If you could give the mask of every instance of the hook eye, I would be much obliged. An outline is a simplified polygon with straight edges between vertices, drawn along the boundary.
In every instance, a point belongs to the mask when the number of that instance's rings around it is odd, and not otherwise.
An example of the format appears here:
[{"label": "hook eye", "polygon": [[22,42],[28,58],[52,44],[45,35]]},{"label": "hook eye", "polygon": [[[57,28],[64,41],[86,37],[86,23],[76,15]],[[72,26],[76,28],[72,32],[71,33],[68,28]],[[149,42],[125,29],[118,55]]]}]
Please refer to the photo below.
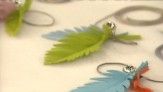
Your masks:
[{"label": "hook eye", "polygon": [[18,7],[22,6],[25,2],[25,0],[13,0],[13,1],[17,7]]}]

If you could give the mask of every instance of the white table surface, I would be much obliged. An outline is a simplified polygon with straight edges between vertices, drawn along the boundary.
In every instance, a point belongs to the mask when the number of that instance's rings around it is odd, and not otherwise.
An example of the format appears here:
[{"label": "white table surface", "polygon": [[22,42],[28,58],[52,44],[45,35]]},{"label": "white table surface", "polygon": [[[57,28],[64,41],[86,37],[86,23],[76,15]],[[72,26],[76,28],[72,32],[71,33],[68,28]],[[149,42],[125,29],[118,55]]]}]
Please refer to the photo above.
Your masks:
[{"label": "white table surface", "polygon": [[[48,40],[42,38],[41,35],[48,33],[52,31],[61,30],[65,28],[70,28],[83,26],[87,26],[93,23],[97,20],[120,9],[121,8],[126,6],[137,5],[149,5],[161,8],[163,8],[163,1],[99,1],[101,0],[91,1],[84,0],[82,1],[73,1],[68,3],[60,4],[46,4],[35,1],[33,2],[32,9],[44,11],[54,16],[56,20],[56,24],[52,27],[35,27],[28,25],[24,24],[22,28],[21,32],[19,36],[15,38],[10,37],[5,33],[4,28],[2,22],[0,25],[0,92],[71,92],[69,91],[76,88],[76,87],[84,85],[86,83],[90,82],[89,78],[100,76],[96,71],[96,67],[100,64],[106,62],[122,62],[127,64],[131,64],[137,67],[142,61],[147,60],[149,61],[150,71],[144,75],[154,79],[163,80],[163,63],[160,59],[155,56],[154,51],[156,47],[162,44],[163,34],[160,33],[159,30],[163,30],[163,24],[147,27],[142,27],[128,26],[120,23],[114,19],[110,18],[110,20],[115,22],[117,25],[117,33],[127,31],[131,33],[143,35],[143,40],[138,42],[140,44],[137,46],[133,46],[112,42],[107,42],[102,48],[99,52],[95,53],[88,57],[80,59],[75,62],[66,64],[59,65],[47,66],[43,65],[45,52],[50,49],[55,42]],[[154,92],[163,92],[163,84],[153,83],[148,81],[144,81],[143,84],[148,87],[154,90]],[[142,15],[142,18],[151,18],[159,16],[155,14],[149,15],[145,14],[147,15]],[[108,69],[115,69],[115,67],[111,67]],[[135,17],[137,13],[131,15]],[[117,69],[121,69],[121,67],[117,67]]]}]

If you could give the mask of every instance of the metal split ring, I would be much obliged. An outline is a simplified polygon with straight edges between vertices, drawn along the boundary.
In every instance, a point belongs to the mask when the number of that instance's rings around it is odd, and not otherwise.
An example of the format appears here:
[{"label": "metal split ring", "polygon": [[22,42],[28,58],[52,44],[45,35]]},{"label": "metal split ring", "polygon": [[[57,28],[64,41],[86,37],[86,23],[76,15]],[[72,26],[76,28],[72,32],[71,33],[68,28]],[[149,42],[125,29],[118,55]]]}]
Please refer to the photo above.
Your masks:
[{"label": "metal split ring", "polygon": [[161,45],[157,48],[156,49],[155,53],[157,57],[158,57],[163,60],[163,44]]},{"label": "metal split ring", "polygon": [[[125,72],[129,72],[132,71],[130,72],[135,71],[136,68],[132,66],[122,63],[113,62],[109,62],[107,63],[103,63],[97,66],[97,69],[96,69],[99,74],[104,74],[101,70],[102,67],[108,65],[116,65],[124,67],[123,70]],[[140,76],[143,78],[147,80],[152,82],[163,83],[163,81],[155,80],[152,79],[144,76]],[[126,70],[127,67],[127,71]]]},{"label": "metal split ring", "polygon": [[45,12],[36,10],[31,10],[26,13],[36,13],[47,16],[51,19],[51,22],[47,23],[42,23],[36,24],[38,23],[33,23],[33,22],[28,20],[25,18],[23,19],[24,23],[29,24],[27,25],[38,26],[44,26],[48,27],[49,26],[53,26],[55,22],[55,20],[53,16]]},{"label": "metal split ring", "polygon": [[39,0],[37,1],[48,3],[64,3],[69,1],[71,0]]},{"label": "metal split ring", "polygon": [[[146,26],[157,25],[163,23],[163,9],[149,6],[136,5],[138,6],[131,6],[123,8],[116,12],[108,15],[101,19],[96,22],[95,21],[95,25],[99,24],[100,23],[105,20],[106,20],[110,17],[114,17],[116,19],[120,22],[128,25],[137,26]],[[156,13],[160,15],[160,17],[154,20],[139,20],[128,18],[124,18],[125,15],[129,13],[133,12],[135,11],[150,11]]]},{"label": "metal split ring", "polygon": [[[154,7],[147,6],[143,6],[139,5],[141,6],[133,6],[124,8],[120,10],[116,13],[115,12],[114,17],[120,21],[121,22],[125,24],[136,26],[148,26],[155,25],[163,23],[163,9],[158,8]],[[146,11],[150,11],[156,13],[160,15],[160,17],[154,20],[139,20],[128,18],[124,18],[124,15],[131,12],[138,11],[144,11],[142,10]]]}]

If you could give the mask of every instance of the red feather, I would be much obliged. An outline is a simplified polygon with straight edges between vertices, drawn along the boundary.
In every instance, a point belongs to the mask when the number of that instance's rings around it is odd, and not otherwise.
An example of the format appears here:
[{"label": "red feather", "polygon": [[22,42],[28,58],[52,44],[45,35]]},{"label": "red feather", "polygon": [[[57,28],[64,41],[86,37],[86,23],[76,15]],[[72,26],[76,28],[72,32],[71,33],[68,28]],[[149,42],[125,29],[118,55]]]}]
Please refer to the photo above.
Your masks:
[{"label": "red feather", "polygon": [[148,66],[147,68],[145,68],[138,73],[132,83],[132,90],[134,90],[136,92],[152,92],[152,90],[148,88],[146,88],[142,86],[140,81],[141,77],[141,75],[148,71],[149,70]]}]

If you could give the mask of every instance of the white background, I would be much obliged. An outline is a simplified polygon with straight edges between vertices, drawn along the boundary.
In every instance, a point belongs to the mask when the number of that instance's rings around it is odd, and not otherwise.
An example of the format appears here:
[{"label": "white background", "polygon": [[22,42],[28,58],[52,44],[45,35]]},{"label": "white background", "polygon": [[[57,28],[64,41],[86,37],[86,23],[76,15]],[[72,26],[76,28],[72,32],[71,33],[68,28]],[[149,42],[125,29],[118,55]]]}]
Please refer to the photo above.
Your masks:
[{"label": "white background", "polygon": [[[147,27],[142,27],[128,26],[120,23],[113,18],[108,19],[114,21],[117,25],[117,33],[123,32],[127,31],[134,34],[139,34],[143,36],[143,40],[138,42],[140,44],[137,46],[133,46],[112,42],[107,42],[102,48],[99,52],[93,54],[88,57],[76,60],[76,62],[57,65],[47,66],[43,65],[44,59],[44,55],[46,51],[50,49],[56,42],[44,39],[40,35],[48,33],[52,31],[61,30],[65,28],[70,28],[83,26],[87,26],[94,23],[95,21],[124,7],[134,5],[148,5],[163,8],[163,1],[88,1],[73,1],[68,3],[58,4],[46,4],[35,1],[33,2],[32,9],[37,10],[44,11],[54,16],[56,20],[55,26],[51,27],[34,27],[29,25],[23,24],[21,32],[18,37],[10,37],[5,33],[3,23],[0,24],[0,92],[69,92],[73,89],[86,83],[90,82],[89,78],[100,76],[96,71],[96,67],[100,64],[106,62],[122,62],[127,64],[131,64],[137,67],[142,61],[147,60],[149,61],[150,68],[149,72],[144,75],[154,79],[163,80],[163,62],[155,56],[154,51],[156,47],[162,44],[163,34],[160,33],[160,30],[163,30],[163,24]],[[143,81],[144,85],[154,90],[154,92],[162,92],[163,84],[154,83],[147,81]],[[140,18],[140,13],[129,14],[133,17],[138,18],[155,19],[159,15],[148,12],[149,13],[142,14]],[[115,67],[111,67],[108,69],[115,69]],[[121,66],[116,68],[121,69]]]}]

